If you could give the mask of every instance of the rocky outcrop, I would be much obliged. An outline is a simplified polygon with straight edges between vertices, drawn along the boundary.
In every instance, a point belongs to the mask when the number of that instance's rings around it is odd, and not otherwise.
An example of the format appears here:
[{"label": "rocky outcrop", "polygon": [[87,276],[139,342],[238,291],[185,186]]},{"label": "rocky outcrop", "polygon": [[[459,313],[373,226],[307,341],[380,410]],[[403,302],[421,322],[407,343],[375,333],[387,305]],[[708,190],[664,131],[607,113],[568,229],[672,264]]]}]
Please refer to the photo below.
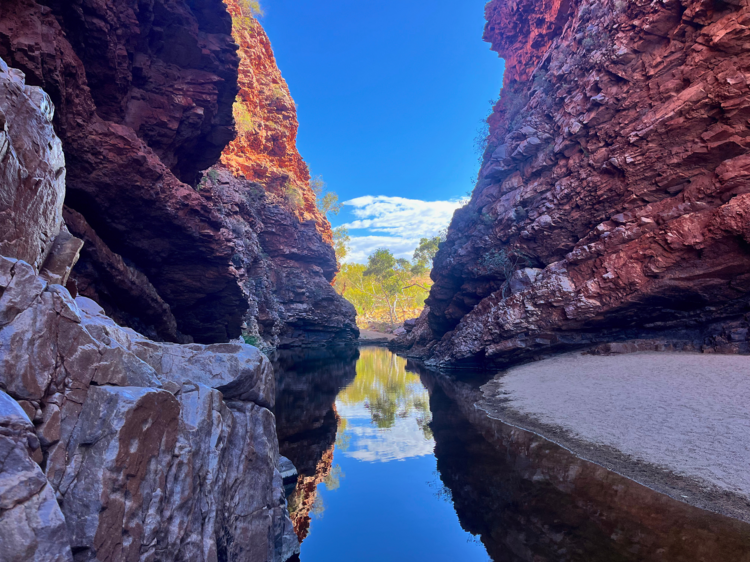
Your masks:
[{"label": "rocky outcrop", "polygon": [[[67,529],[67,540],[56,543],[74,552],[76,560],[147,559],[157,556],[166,559],[227,560],[243,558],[251,550],[262,560],[286,560],[296,552],[296,537],[286,511],[274,418],[275,383],[271,362],[254,347],[239,344],[185,345],[155,343],[111,321],[95,303],[81,296],[74,300],[63,286],[46,284],[25,262],[0,258],[11,278],[2,285],[0,336],[0,387],[34,418],[34,427],[27,418],[26,430],[35,436],[27,442],[44,470],[35,477],[49,483],[52,501],[56,495]],[[42,530],[59,539],[55,517]],[[31,548],[23,538],[17,540],[18,548]],[[24,467],[10,458],[4,466]]]},{"label": "rocky outcrop", "polygon": [[[243,344],[185,345],[157,343],[115,323],[93,300],[83,297],[74,298],[64,286],[80,252],[81,242],[59,226],[64,185],[56,180],[64,169],[61,158],[29,169],[38,174],[33,185],[11,181],[0,183],[0,201],[12,211],[26,203],[40,215],[31,215],[18,232],[24,237],[2,247],[12,255],[0,257],[0,542],[3,561],[155,560],[242,560],[285,561],[298,553],[298,542],[285,505],[274,416],[275,380],[271,363],[257,348]],[[9,117],[2,171],[22,180],[34,160],[23,143],[45,139],[45,145],[32,148],[38,156],[47,157],[59,143],[49,127],[53,106],[32,102],[37,91],[24,85],[20,72],[0,68],[0,106]],[[29,138],[18,143],[14,132],[29,131]],[[54,203],[38,208],[36,199]],[[19,258],[31,255],[33,264]]]},{"label": "rocky outcrop", "polygon": [[750,5],[744,0],[718,3],[695,0],[669,1],[545,2],[494,0],[487,5],[485,37],[508,64],[502,95],[489,120],[490,133],[479,180],[469,204],[456,213],[446,241],[435,260],[427,321],[433,340],[418,353],[440,364],[477,358],[497,365],[554,351],[634,338],[703,351],[748,352],[746,312],[750,295],[750,260],[747,216],[750,211],[750,138],[746,124],[750,111]]},{"label": "rocky outcrop", "polygon": [[[240,3],[203,0],[194,2],[159,0],[137,8],[122,0],[87,0],[73,5],[62,1],[10,0],[0,5],[0,56],[26,74],[27,82],[45,88],[58,110],[54,123],[67,157],[66,221],[71,232],[86,243],[69,288],[97,301],[117,321],[161,341],[213,343],[235,340],[242,334],[259,337],[270,345],[327,343],[343,335],[344,340],[355,338],[354,311],[327,286],[337,271],[329,223],[317,209],[307,167],[296,149],[296,109],[276,65],[267,36],[251,14],[240,14]],[[201,171],[216,163],[224,149],[223,162],[241,179],[259,181],[276,208],[263,204],[254,214],[267,216],[269,249],[260,249],[245,263],[237,262],[246,244],[241,229],[254,229],[256,224],[238,225],[236,216],[227,217],[225,202],[208,190]],[[263,260],[272,280],[261,287],[248,282],[246,272]],[[243,196],[260,185],[248,183],[239,190]],[[239,134],[232,128],[234,104]],[[270,240],[277,231],[287,238]],[[240,45],[240,58],[231,33]]]},{"label": "rocky outcrop", "polygon": [[[197,171],[213,164],[233,135],[231,107],[236,91],[237,55],[230,33],[231,20],[220,0],[201,0],[192,3],[160,1],[136,7],[122,0],[38,3],[34,0],[10,0],[0,5],[0,57],[26,74],[27,83],[43,87],[56,106],[55,130],[61,138],[67,161],[67,205],[81,214],[111,250],[145,275],[170,307],[180,332],[203,342],[227,341],[240,335],[241,316],[247,307],[231,268],[231,252],[223,237],[217,215],[192,188],[179,180],[194,181]],[[126,314],[139,314],[126,301],[117,303]]]},{"label": "rocky outcrop", "polygon": [[50,99],[42,89],[27,85],[22,73],[9,67],[0,59],[0,180],[3,186],[0,202],[0,255],[16,255],[39,269],[50,251],[53,243],[62,228],[62,209],[65,186],[65,164],[61,143],[55,134],[51,123],[54,112]]},{"label": "rocky outcrop", "polygon": [[353,306],[337,294],[331,285],[338,268],[334,250],[324,239],[313,220],[301,221],[288,207],[283,199],[266,190],[263,185],[237,177],[221,164],[207,172],[200,191],[220,212],[227,236],[232,238],[232,260],[238,280],[249,308],[244,317],[244,335],[274,347],[287,347],[354,343],[359,333],[355,322],[356,312]]}]

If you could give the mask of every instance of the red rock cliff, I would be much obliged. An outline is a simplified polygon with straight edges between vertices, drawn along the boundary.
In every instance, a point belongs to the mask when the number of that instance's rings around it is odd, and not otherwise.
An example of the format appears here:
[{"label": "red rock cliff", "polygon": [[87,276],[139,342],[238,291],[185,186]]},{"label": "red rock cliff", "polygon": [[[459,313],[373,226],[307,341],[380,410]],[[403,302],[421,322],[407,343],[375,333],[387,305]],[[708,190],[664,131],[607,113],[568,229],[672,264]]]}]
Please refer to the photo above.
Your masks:
[{"label": "red rock cliff", "polygon": [[750,4],[745,0],[714,2],[709,0],[623,1],[492,0],[486,7],[485,37],[508,63],[503,92],[490,120],[490,134],[477,186],[468,205],[456,213],[446,242],[436,257],[428,320],[433,340],[419,351],[438,363],[481,358],[499,364],[556,350],[624,340],[645,339],[688,349],[748,351],[746,313],[750,299],[750,129]]},{"label": "red rock cliff", "polygon": [[240,0],[224,0],[234,20],[233,35],[239,47],[240,62],[238,83],[240,88],[235,107],[238,129],[236,138],[222,152],[221,162],[237,176],[261,183],[269,193],[285,198],[289,190],[296,190],[300,197],[294,213],[302,220],[314,220],[325,240],[330,243],[332,236],[329,221],[317,210],[314,194],[310,188],[310,171],[296,148],[298,124],[295,103],[276,63],[271,44],[260,23],[250,14],[246,14],[247,6]]},{"label": "red rock cliff", "polygon": [[[87,295],[98,299],[120,322],[136,316],[135,326],[165,339],[177,340],[182,333],[204,342],[222,341],[239,336],[242,315],[247,306],[231,266],[231,249],[224,239],[218,215],[185,181],[193,181],[199,171],[215,162],[233,135],[232,106],[235,95],[238,60],[231,36],[231,19],[220,0],[133,2],[125,0],[85,0],[74,3],[53,1],[42,4],[33,0],[4,0],[0,5],[0,57],[25,73],[28,84],[45,88],[56,108],[54,127],[62,141],[67,163],[66,206],[80,218],[77,234],[89,242],[88,230],[94,230],[100,255],[112,258],[97,262],[91,254],[95,244],[87,244],[82,257],[98,274],[85,280]],[[121,271],[139,272],[147,283],[121,283]],[[156,326],[165,315],[171,320]]]},{"label": "red rock cliff", "polygon": [[[255,18],[239,14],[239,2],[214,0],[160,0],[136,4],[127,0],[84,0],[80,2],[11,0],[0,3],[0,57],[25,73],[27,82],[48,92],[56,108],[54,127],[62,142],[67,164],[67,191],[63,216],[71,232],[85,242],[72,278],[79,292],[99,303],[113,319],[157,340],[214,343],[251,335],[277,346],[355,338],[354,310],[329,285],[337,270],[329,222],[317,211],[306,165],[296,150],[296,110],[273,57],[268,39]],[[233,174],[225,175],[221,166],[204,175],[203,170],[215,164],[221,158]],[[239,134],[234,134],[233,105],[237,118]]]}]

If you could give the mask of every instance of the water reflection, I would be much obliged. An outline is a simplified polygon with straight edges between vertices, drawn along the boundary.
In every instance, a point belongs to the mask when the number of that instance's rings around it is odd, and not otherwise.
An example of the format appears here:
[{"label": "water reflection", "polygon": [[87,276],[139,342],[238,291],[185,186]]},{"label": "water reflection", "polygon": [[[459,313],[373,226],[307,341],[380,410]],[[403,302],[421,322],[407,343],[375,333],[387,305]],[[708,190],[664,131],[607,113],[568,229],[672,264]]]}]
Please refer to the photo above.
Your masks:
[{"label": "water reflection", "polygon": [[[281,452],[297,463],[302,475],[293,494],[288,499],[290,513],[302,545],[301,559],[305,562],[430,560],[435,561],[489,562],[486,551],[479,541],[462,529],[451,503],[445,501],[444,489],[438,478],[430,420],[429,395],[417,375],[406,371],[406,361],[383,348],[366,348],[347,365],[341,356],[331,359],[329,373],[327,363],[303,356],[291,361],[281,355],[277,361],[279,370],[278,417]],[[340,385],[336,396],[326,379],[334,380]]]},{"label": "water reflection", "polygon": [[338,351],[333,355],[306,352],[276,357],[278,373],[277,417],[281,452],[294,462],[301,475],[288,504],[302,547],[302,562],[373,561],[487,562],[489,556],[496,562],[750,562],[750,526],[678,502],[576,456],[542,437],[491,419],[473,407],[478,385],[421,370],[381,348]]},{"label": "water reflection", "polygon": [[363,351],[356,367],[356,379],[341,391],[336,400],[336,408],[343,420],[339,433],[341,445],[338,449],[347,456],[369,462],[386,462],[433,454],[434,443],[430,428],[429,396],[418,375],[406,371],[406,360],[382,348],[368,348]]},{"label": "water reflection", "polygon": [[750,525],[698,509],[653,491],[602,467],[581,459],[544,438],[489,418],[481,411],[473,408],[473,387],[423,370],[422,379],[430,389],[436,455],[442,481],[450,491],[454,505],[464,528],[479,535],[495,562],[750,562]]}]

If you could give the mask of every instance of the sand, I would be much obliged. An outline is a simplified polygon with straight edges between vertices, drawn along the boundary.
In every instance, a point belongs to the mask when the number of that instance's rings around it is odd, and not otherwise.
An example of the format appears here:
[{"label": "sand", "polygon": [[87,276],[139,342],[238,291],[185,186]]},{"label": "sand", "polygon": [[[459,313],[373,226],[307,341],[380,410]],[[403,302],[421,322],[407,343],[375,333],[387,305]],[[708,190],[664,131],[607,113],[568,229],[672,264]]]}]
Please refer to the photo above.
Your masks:
[{"label": "sand", "polygon": [[[598,446],[603,451],[614,449],[624,456],[699,483],[706,494],[727,492],[750,502],[750,357],[742,356],[665,353],[638,353],[608,356],[570,354],[513,368],[484,386],[485,407],[494,405],[499,413],[515,412],[528,421],[532,421],[549,436],[549,428],[558,428],[556,437],[575,452],[582,442]],[[684,498],[696,491],[686,487]]]}]

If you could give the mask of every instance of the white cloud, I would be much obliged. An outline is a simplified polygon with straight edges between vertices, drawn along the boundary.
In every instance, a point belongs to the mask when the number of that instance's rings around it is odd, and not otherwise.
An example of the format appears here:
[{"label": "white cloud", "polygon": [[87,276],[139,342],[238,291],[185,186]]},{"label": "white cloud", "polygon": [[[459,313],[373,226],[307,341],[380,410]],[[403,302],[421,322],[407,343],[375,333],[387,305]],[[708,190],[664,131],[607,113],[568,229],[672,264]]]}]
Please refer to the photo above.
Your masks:
[{"label": "white cloud", "polygon": [[458,201],[423,201],[399,197],[377,196],[363,196],[343,202],[345,206],[353,207],[352,214],[358,219],[343,225],[351,231],[362,230],[366,231],[365,236],[351,232],[350,254],[345,261],[352,262],[365,263],[368,255],[377,248],[384,247],[389,248],[396,257],[410,259],[421,237],[433,237],[441,230],[448,226],[455,210],[463,205]]}]

